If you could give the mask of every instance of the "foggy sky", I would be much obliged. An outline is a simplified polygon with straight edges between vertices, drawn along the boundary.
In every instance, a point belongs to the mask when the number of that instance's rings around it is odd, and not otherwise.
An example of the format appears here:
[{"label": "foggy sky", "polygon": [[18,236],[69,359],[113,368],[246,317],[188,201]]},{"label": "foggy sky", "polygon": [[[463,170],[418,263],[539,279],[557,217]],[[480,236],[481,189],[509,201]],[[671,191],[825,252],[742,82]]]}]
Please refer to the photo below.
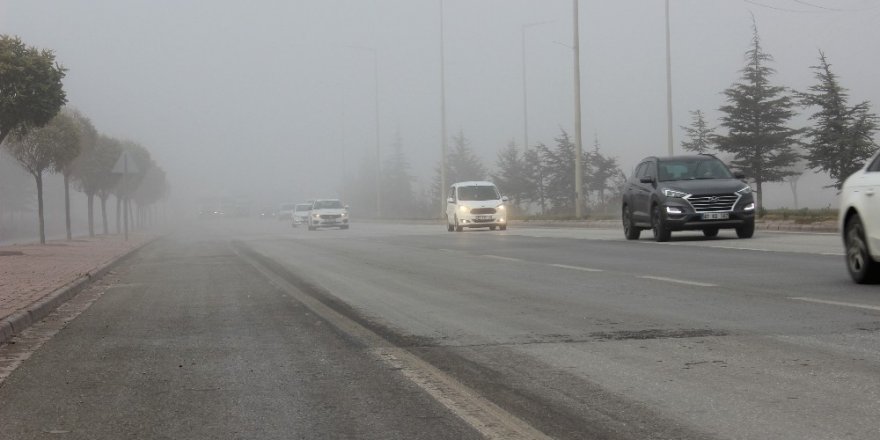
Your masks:
[{"label": "foggy sky", "polygon": [[[336,195],[343,172],[354,173],[375,151],[373,53],[350,46],[375,48],[379,65],[380,136],[385,153],[398,132],[419,183],[429,184],[440,156],[440,0],[312,0],[247,2],[224,0],[0,0],[0,33],[19,35],[27,44],[54,50],[59,62],[69,69],[65,84],[70,104],[89,116],[101,132],[143,143],[167,172],[175,198],[248,194],[260,204]],[[876,113],[880,95],[876,79],[880,2],[869,0],[671,0],[674,123],[676,152],[691,110],[702,109],[716,126],[725,88],[738,80],[751,37],[751,14],[755,16],[765,51],[775,57],[774,83],[804,90],[815,82],[809,66],[816,65],[819,48],[824,51],[854,103],[869,99]],[[552,143],[562,128],[573,134],[572,59],[572,2],[568,0],[444,0],[448,134],[462,131],[489,167],[494,168],[497,151],[511,141],[523,143],[521,25],[528,23],[550,21],[527,30],[530,143]],[[664,0],[580,1],[581,58],[584,147],[589,148],[597,135],[605,153],[617,156],[626,174],[644,155],[666,155]],[[826,178],[803,178],[799,188],[802,205],[837,206],[834,190],[822,190]],[[789,187],[779,185],[766,189],[767,206],[792,206]],[[807,124],[803,114],[793,125]]]}]

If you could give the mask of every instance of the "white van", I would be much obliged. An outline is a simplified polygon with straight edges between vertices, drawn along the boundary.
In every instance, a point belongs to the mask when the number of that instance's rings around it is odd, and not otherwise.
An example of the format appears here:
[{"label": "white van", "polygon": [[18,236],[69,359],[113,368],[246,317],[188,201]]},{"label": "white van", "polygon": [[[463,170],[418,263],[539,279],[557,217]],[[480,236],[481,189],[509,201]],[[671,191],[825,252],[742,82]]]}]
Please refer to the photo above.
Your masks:
[{"label": "white van", "polygon": [[491,230],[498,228],[502,230],[507,230],[507,210],[504,203],[508,201],[507,196],[502,196],[498,189],[492,182],[484,181],[467,181],[453,184],[449,190],[446,212],[447,230],[460,232],[465,228],[487,227]]}]

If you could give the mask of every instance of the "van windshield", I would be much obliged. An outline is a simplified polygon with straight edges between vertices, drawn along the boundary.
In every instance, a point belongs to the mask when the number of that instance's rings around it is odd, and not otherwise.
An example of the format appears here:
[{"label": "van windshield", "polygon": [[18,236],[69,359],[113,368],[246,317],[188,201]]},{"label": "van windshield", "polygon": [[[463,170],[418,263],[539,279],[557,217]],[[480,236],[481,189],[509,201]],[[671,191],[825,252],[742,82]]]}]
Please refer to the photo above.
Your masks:
[{"label": "van windshield", "polygon": [[343,209],[343,206],[340,200],[322,200],[320,201],[316,201],[314,205],[314,209]]},{"label": "van windshield", "polygon": [[458,199],[464,201],[477,201],[496,200],[500,199],[497,189],[493,186],[480,186],[458,187]]}]

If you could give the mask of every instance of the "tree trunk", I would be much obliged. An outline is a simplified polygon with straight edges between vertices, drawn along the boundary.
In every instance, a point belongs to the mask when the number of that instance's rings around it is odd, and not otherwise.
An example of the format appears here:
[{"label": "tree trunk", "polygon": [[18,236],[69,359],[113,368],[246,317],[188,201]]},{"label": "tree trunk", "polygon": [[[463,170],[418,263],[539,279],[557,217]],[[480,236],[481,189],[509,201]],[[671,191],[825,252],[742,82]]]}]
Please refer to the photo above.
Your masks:
[{"label": "tree trunk", "polygon": [[108,219],[107,215],[106,202],[109,196],[101,197],[101,206],[103,225],[103,235],[109,235]]},{"label": "tree trunk", "polygon": [[122,200],[117,194],[116,199],[116,235],[119,235],[121,231],[121,223],[122,207],[121,209],[122,204]]},{"label": "tree trunk", "polygon": [[88,228],[90,237],[94,237],[94,218],[93,214],[94,202],[94,194],[87,194],[88,218]]},{"label": "tree trunk", "polygon": [[72,240],[71,221],[70,206],[69,183],[69,173],[63,173],[63,177],[65,198],[65,211],[66,233],[66,237],[68,241]]},{"label": "tree trunk", "polygon": [[799,208],[798,203],[797,185],[798,179],[794,178],[796,179],[790,179],[789,182],[792,191],[794,208],[796,210]]},{"label": "tree trunk", "polygon": [[762,185],[762,180],[756,180],[756,186],[757,188],[756,195],[757,213],[759,218],[764,216],[764,212],[763,208]]},{"label": "tree trunk", "polygon": [[46,244],[45,231],[44,215],[43,194],[43,187],[42,172],[34,175],[36,182],[38,195],[38,214],[39,228],[40,244]]}]

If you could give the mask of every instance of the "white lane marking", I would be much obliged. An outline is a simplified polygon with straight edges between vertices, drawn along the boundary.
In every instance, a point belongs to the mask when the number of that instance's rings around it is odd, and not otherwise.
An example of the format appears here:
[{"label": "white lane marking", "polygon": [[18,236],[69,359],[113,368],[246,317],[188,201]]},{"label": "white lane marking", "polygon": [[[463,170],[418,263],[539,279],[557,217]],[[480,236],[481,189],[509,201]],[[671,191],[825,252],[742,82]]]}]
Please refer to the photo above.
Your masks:
[{"label": "white lane marking", "polygon": [[561,264],[550,264],[550,266],[567,269],[583,271],[588,272],[602,272],[605,270],[585,267],[573,266]]},{"label": "white lane marking", "polygon": [[456,252],[455,250],[449,249],[439,248],[438,251],[445,252],[450,252],[448,253]]},{"label": "white lane marking", "polygon": [[395,346],[376,333],[334,310],[291,284],[287,281],[265,267],[255,258],[237,250],[237,254],[264,275],[273,284],[338,329],[363,343],[373,355],[390,367],[401,372],[402,375],[430,394],[433,398],[479,432],[484,438],[494,440],[551,440],[551,438],[530,425],[526,422],[493,403],[484,396],[404,348]]},{"label": "white lane marking", "polygon": [[706,283],[679,279],[663,277],[653,276],[649,276],[638,276],[638,278],[655,280],[673,283],[689,285],[703,287],[718,287],[717,284]]},{"label": "white lane marking", "polygon": [[824,300],[806,297],[789,297],[789,299],[810,302],[823,304],[840,306],[847,307],[858,308],[871,310],[880,311],[880,306],[876,306],[863,304],[851,303],[835,301]]},{"label": "white lane marking", "polygon": [[480,257],[492,258],[497,259],[509,261],[513,261],[520,262],[524,261],[524,260],[516,258],[508,257],[493,255],[480,255]]},{"label": "white lane marking", "polygon": [[820,255],[831,256],[844,256],[847,254],[843,253],[829,252],[827,253],[820,253]]}]

